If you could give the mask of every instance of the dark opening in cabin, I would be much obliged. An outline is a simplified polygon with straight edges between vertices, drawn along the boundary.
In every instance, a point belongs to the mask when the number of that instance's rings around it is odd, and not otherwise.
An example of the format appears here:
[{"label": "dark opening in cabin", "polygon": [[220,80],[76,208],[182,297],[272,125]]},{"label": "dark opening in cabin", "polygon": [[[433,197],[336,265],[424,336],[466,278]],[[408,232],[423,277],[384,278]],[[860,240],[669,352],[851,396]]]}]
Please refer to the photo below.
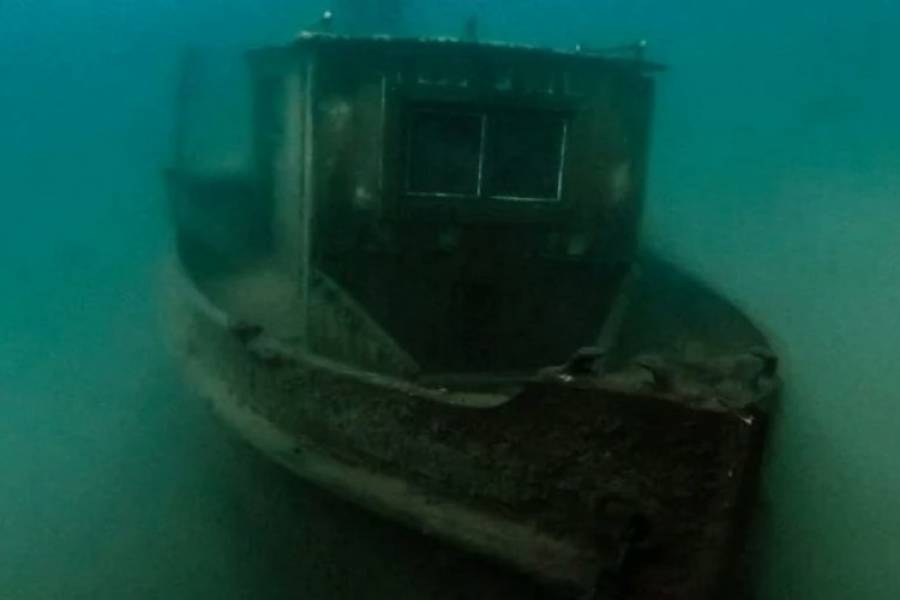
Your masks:
[{"label": "dark opening in cabin", "polygon": [[566,124],[562,116],[535,111],[517,111],[496,114],[489,119],[487,134],[487,173],[484,194],[492,198],[503,200],[531,200],[556,201],[560,199],[562,180],[562,167],[565,148]]},{"label": "dark opening in cabin", "polygon": [[561,200],[567,131],[566,117],[558,113],[536,110],[483,110],[476,112],[435,108],[417,108],[410,114],[406,191],[410,196],[425,198],[453,197],[508,201],[539,201],[552,202]]},{"label": "dark opening in cabin", "polygon": [[414,112],[411,121],[409,146],[407,191],[412,195],[431,196],[460,196],[469,197],[479,195],[479,183],[481,171],[484,116],[480,114],[428,109],[419,109]]}]

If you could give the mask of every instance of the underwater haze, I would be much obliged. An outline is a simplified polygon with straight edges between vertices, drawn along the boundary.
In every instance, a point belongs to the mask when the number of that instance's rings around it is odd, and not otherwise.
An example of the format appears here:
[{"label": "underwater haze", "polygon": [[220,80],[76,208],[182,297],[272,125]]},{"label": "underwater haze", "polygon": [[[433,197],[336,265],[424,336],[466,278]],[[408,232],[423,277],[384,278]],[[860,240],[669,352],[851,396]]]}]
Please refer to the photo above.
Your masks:
[{"label": "underwater haze", "polygon": [[[305,487],[234,442],[184,390],[162,333],[160,265],[169,249],[162,171],[170,159],[177,59],[186,45],[236,49],[287,40],[330,4],[297,0],[118,0],[0,0],[0,197],[4,211],[0,241],[0,476],[0,598],[537,598],[528,586],[441,546],[380,522]],[[760,525],[752,551],[762,599],[888,599],[900,597],[900,370],[894,364],[900,349],[900,39],[900,6],[888,0],[776,2],[772,0],[690,0],[678,3],[641,0],[410,0],[403,23],[413,32],[456,35],[469,15],[478,14],[482,37],[562,47],[648,40],[650,56],[672,67],[660,75],[645,226],[646,244],[697,274],[747,312],[770,335],[782,360],[785,387],[766,463]]]}]

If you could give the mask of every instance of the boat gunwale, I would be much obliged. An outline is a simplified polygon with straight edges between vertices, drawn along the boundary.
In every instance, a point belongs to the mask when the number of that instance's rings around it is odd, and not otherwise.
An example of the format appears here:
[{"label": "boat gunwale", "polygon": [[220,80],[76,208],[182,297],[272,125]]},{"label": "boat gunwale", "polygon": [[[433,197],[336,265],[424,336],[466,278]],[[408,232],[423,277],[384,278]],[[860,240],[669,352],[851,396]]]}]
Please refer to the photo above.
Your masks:
[{"label": "boat gunwale", "polygon": [[[534,525],[452,499],[446,500],[436,496],[415,482],[392,473],[366,470],[329,452],[316,440],[293,431],[288,431],[245,401],[212,369],[187,352],[183,362],[187,376],[198,395],[209,402],[214,414],[245,442],[301,478],[359,506],[366,506],[376,514],[451,543],[490,560],[496,560],[568,597],[592,592],[608,561],[598,550],[542,530]],[[188,298],[191,318],[199,318],[227,333],[235,323],[224,309],[217,306],[181,273],[181,299]],[[347,377],[368,386],[385,383],[350,370],[330,370],[330,360],[314,360],[306,366],[327,369],[334,375]],[[407,386],[401,390],[412,396],[457,408],[464,407],[446,401],[443,394],[414,386]]]},{"label": "boat gunwale", "polygon": [[[489,393],[451,390],[443,386],[428,386],[412,381],[359,368],[318,354],[301,346],[297,340],[280,338],[262,329],[245,346],[248,352],[260,358],[282,363],[300,364],[328,372],[334,376],[411,396],[421,400],[454,407],[478,410],[495,409],[514,401],[523,387],[531,385],[544,385],[609,393],[628,401],[640,401],[663,402],[691,410],[721,414],[726,413],[745,421],[756,412],[766,412],[763,400],[776,392],[771,390],[761,393],[744,408],[737,410],[718,402],[697,403],[697,398],[687,398],[677,391],[664,391],[640,389],[619,385],[614,381],[593,375],[574,376],[563,373],[550,375],[539,373],[529,376],[513,378],[501,383],[514,384],[520,389],[511,393]],[[226,309],[219,306],[195,281],[178,256],[170,262],[172,275],[176,286],[196,311],[218,327],[238,337],[240,331],[254,324],[234,317]],[[427,379],[436,381],[454,374],[428,374]],[[477,386],[479,374],[473,374],[472,383]],[[493,378],[488,375],[483,382],[490,383]]]},{"label": "boat gunwale", "polygon": [[[437,496],[420,482],[389,471],[363,469],[360,464],[333,452],[319,440],[292,429],[286,429],[268,414],[258,409],[199,355],[188,352],[184,357],[188,378],[211,405],[216,415],[248,443],[299,476],[375,513],[454,544],[473,553],[504,564],[553,588],[590,594],[612,566],[608,555],[584,540],[491,509],[487,506],[471,505],[453,496]],[[247,324],[235,319],[196,285],[180,263],[176,263],[182,310],[202,328],[212,325],[220,332],[213,337],[238,350],[249,361],[263,360],[256,368],[304,368],[325,370],[333,376],[367,386],[375,386],[408,396],[410,401],[429,400],[452,409],[473,407],[447,402],[448,392],[435,390],[354,369],[346,369],[332,361],[297,350],[290,344],[263,333],[258,334],[284,353],[269,365],[265,364],[265,356],[257,356],[236,329]],[[711,412],[679,402],[664,402],[685,411]],[[660,401],[659,394],[638,393],[631,395],[646,402]],[[597,386],[550,382],[571,389],[598,390]],[[741,437],[758,428],[756,422],[745,422],[746,430]],[[744,479],[743,468],[728,476]],[[625,395],[619,390],[608,390],[620,397]]]}]

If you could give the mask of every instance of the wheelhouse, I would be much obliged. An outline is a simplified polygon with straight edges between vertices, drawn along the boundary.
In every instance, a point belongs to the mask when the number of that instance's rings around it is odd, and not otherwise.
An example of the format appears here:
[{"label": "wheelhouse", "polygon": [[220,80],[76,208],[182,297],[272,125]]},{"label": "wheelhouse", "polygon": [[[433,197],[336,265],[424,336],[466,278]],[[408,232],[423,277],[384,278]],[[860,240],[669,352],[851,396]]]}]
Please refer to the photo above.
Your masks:
[{"label": "wheelhouse", "polygon": [[[250,160],[224,161],[210,173],[188,163],[187,118],[176,129],[176,166],[169,175],[177,238],[177,262],[171,272],[173,338],[188,379],[223,419],[256,447],[309,481],[387,517],[442,537],[476,554],[497,559],[564,592],[644,599],[734,597],[743,584],[737,570],[758,474],[768,408],[778,390],[777,361],[761,331],[730,303],[667,261],[637,250],[656,68],[637,53],[623,57],[448,40],[343,37],[309,33],[288,45],[250,53],[253,127]],[[213,85],[212,106],[196,112],[206,119],[229,107],[226,94],[238,86]]]},{"label": "wheelhouse", "polygon": [[255,180],[261,206],[269,206],[273,251],[298,284],[300,334],[311,351],[356,366],[382,372],[429,373],[523,372],[565,360],[575,348],[596,343],[633,261],[641,211],[653,96],[652,72],[659,68],[637,57],[614,58],[581,52],[559,52],[512,45],[306,33],[287,46],[251,52]]}]

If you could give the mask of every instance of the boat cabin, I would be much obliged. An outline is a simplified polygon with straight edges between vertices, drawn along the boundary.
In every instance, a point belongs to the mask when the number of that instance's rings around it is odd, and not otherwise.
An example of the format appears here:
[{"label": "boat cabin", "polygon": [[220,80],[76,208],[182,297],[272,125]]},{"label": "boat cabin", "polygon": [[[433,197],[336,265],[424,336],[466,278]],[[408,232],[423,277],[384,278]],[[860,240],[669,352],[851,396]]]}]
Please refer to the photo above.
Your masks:
[{"label": "boat cabin", "polygon": [[[226,422],[273,459],[315,484],[399,522],[433,533],[481,556],[495,558],[575,597],[648,599],[740,597],[729,590],[743,588],[739,558],[756,486],[766,422],[765,405],[777,394],[777,361],[761,331],[727,300],[666,261],[636,250],[643,202],[656,66],[637,53],[624,56],[439,39],[423,40],[308,33],[287,45],[250,53],[252,136],[246,168],[207,174],[180,164],[170,176],[178,249],[172,327],[187,377]],[[219,104],[231,87],[218,86]]]},{"label": "boat cabin", "polygon": [[579,347],[596,345],[634,257],[643,197],[656,66],[635,56],[615,56],[453,40],[342,36],[325,33],[303,33],[287,46],[253,51],[249,56],[252,86],[254,188],[259,210],[267,210],[273,253],[298,282],[300,334],[313,352],[359,367],[396,374],[526,372],[565,360]]}]

